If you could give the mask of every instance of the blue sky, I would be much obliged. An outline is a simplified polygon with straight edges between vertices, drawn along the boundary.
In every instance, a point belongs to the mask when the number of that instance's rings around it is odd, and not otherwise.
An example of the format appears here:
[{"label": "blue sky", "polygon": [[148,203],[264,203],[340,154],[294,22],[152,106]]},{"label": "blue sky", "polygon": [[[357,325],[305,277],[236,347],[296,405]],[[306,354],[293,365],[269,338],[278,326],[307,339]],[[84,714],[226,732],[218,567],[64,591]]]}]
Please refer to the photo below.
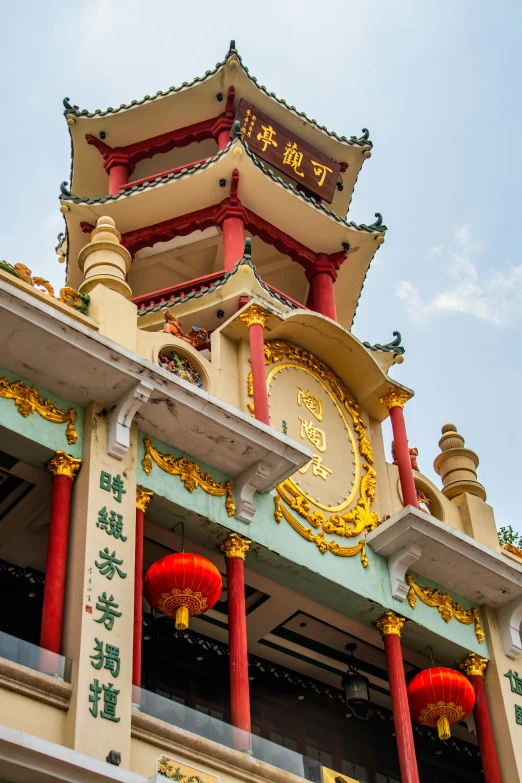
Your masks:
[{"label": "blue sky", "polygon": [[392,371],[397,379],[413,388],[417,395],[405,408],[410,445],[419,447],[419,468],[437,482],[432,466],[442,423],[453,421],[480,458],[479,477],[496,512],[497,526],[512,524],[522,533],[522,513],[512,500],[522,467],[521,383],[522,265],[519,235],[522,178],[521,143],[522,3],[516,2],[423,1],[263,0],[246,4],[209,0],[188,4],[173,0],[78,0],[74,4],[29,2],[3,4],[2,69],[4,84],[0,138],[3,155],[2,222],[0,229],[0,256],[13,263],[21,262],[59,286],[64,276],[54,254],[55,238],[63,226],[57,200],[60,182],[69,176],[69,142],[61,101],[66,95],[83,109],[107,108],[200,76],[223,57],[233,37],[246,65],[267,87],[331,129],[349,136],[367,126],[375,146],[372,157],[363,167],[350,209],[350,219],[372,223],[374,212],[381,212],[390,231],[367,276],[353,331],[361,339],[385,344],[398,329],[406,346],[405,363]]}]

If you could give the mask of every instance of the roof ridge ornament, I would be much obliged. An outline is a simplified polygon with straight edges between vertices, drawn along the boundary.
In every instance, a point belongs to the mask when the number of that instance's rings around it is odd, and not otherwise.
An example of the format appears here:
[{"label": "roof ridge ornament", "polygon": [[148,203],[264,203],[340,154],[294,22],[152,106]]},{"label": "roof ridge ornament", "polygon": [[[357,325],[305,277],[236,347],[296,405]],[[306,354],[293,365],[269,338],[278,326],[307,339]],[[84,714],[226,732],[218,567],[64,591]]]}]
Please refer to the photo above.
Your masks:
[{"label": "roof ridge ornament", "polygon": [[382,214],[380,213],[375,213],[376,221],[375,221],[368,227],[373,228],[383,228],[383,230],[387,230],[385,226],[383,226],[383,221]]},{"label": "roof ridge ornament", "polygon": [[393,335],[395,339],[384,345],[378,344],[371,345],[368,341],[363,342],[364,346],[369,349],[375,351],[379,350],[384,352],[388,352],[392,351],[396,354],[404,354],[406,349],[401,345],[402,338],[401,333],[397,331],[393,331]]}]

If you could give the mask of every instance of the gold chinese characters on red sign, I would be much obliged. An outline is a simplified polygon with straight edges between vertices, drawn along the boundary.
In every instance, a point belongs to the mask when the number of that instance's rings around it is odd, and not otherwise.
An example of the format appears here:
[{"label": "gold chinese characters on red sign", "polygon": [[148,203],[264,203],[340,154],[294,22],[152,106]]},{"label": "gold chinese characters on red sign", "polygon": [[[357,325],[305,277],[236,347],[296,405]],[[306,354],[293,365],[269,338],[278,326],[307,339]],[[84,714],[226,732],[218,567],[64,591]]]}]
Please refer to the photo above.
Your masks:
[{"label": "gold chinese characters on red sign", "polygon": [[340,164],[309,145],[300,138],[242,99],[237,110],[236,118],[240,123],[243,140],[255,154],[274,166],[280,171],[329,203],[332,202],[340,171]]}]

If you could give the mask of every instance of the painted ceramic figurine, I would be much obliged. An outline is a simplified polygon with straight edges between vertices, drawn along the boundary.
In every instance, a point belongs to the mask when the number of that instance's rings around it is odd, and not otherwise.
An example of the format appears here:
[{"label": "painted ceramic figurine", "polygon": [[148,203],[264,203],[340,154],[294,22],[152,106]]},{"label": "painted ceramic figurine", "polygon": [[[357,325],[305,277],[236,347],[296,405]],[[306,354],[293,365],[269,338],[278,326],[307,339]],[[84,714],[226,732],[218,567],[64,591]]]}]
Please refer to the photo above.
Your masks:
[{"label": "painted ceramic figurine", "polygon": [[196,348],[207,342],[208,338],[208,334],[206,330],[200,327],[193,326],[187,336],[183,331],[180,319],[177,317],[167,309],[164,314],[164,318],[165,322],[161,331],[175,336]]}]

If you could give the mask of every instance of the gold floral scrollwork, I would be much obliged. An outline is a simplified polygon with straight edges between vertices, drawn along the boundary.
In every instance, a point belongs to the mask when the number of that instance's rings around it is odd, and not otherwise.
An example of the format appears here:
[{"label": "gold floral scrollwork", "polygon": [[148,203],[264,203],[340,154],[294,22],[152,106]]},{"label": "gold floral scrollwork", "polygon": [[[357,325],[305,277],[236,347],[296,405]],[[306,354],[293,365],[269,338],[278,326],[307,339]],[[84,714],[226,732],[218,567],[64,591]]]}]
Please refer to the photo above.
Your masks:
[{"label": "gold floral scrollwork", "polygon": [[[252,398],[254,397],[253,384],[253,380],[252,371],[249,371],[247,379],[247,392],[248,396]],[[255,411],[253,402],[247,404],[247,407],[252,416],[255,416]]]},{"label": "gold floral scrollwork", "polygon": [[36,412],[45,419],[53,423],[63,423],[68,422],[66,437],[69,444],[74,444],[78,436],[75,427],[76,411],[73,407],[68,410],[58,408],[48,399],[43,399],[36,388],[27,385],[21,380],[9,382],[7,377],[0,378],[0,397],[13,400],[22,416],[27,417]]},{"label": "gold floral scrollwork", "polygon": [[137,487],[136,490],[136,508],[144,512],[145,513],[147,509],[149,503],[153,497],[153,492]]},{"label": "gold floral scrollwork", "polygon": [[458,662],[458,666],[468,676],[479,676],[483,677],[489,662],[486,658],[482,657],[475,653],[469,653],[465,658]]},{"label": "gold floral scrollwork", "polygon": [[228,538],[220,545],[220,549],[224,554],[226,559],[234,558],[238,558],[244,561],[247,553],[250,548],[252,542],[233,532],[229,534]]},{"label": "gold floral scrollwork", "polygon": [[363,468],[366,472],[361,481],[361,485],[360,496],[355,507],[342,515],[332,515],[328,521],[323,524],[323,531],[346,537],[350,537],[359,534],[366,529],[370,531],[380,524],[380,520],[379,515],[375,512],[371,512],[370,506],[375,497],[376,473],[374,469],[367,463],[363,463]]},{"label": "gold floral scrollwork", "polygon": [[354,547],[343,547],[336,542],[330,541],[326,539],[323,530],[316,534],[309,528],[305,528],[282,504],[279,495],[274,495],[275,508],[274,517],[276,522],[280,522],[283,518],[306,540],[315,543],[322,555],[329,552],[342,557],[350,557],[360,554],[361,562],[364,568],[368,568],[368,561],[365,546],[365,542],[362,538]]},{"label": "gold floral scrollwork", "polygon": [[411,398],[411,394],[408,393],[396,388],[392,388],[388,393],[379,400],[389,410],[393,407],[399,407],[402,409],[407,401]]},{"label": "gold floral scrollwork", "polygon": [[50,473],[54,476],[66,476],[73,481],[81,465],[81,460],[73,457],[62,450],[58,450],[52,458],[47,461],[46,466]]},{"label": "gold floral scrollwork", "polygon": [[441,590],[432,588],[419,586],[414,580],[411,574],[407,574],[407,581],[409,586],[408,601],[412,609],[415,609],[417,597],[428,606],[437,608],[443,620],[448,624],[453,617],[459,622],[468,625],[474,624],[475,635],[479,644],[483,643],[485,636],[481,624],[478,609],[474,607],[468,610],[463,608],[459,603],[454,601],[448,593],[443,593]]},{"label": "gold floral scrollwork", "polygon": [[373,621],[382,636],[394,635],[401,636],[402,630],[405,623],[405,618],[392,611],[387,611],[379,618]]},{"label": "gold floral scrollwork", "polygon": [[252,304],[249,308],[240,315],[239,319],[249,327],[256,324],[260,325],[264,328],[271,315],[257,304]]},{"label": "gold floral scrollwork", "polygon": [[152,469],[153,460],[162,470],[172,475],[179,476],[185,488],[191,493],[198,488],[213,496],[226,497],[225,506],[229,516],[234,516],[236,508],[233,502],[232,481],[219,482],[207,473],[203,473],[197,463],[188,461],[185,457],[176,458],[171,454],[163,454],[153,447],[149,438],[144,438],[145,454],[141,465],[148,476]]}]

